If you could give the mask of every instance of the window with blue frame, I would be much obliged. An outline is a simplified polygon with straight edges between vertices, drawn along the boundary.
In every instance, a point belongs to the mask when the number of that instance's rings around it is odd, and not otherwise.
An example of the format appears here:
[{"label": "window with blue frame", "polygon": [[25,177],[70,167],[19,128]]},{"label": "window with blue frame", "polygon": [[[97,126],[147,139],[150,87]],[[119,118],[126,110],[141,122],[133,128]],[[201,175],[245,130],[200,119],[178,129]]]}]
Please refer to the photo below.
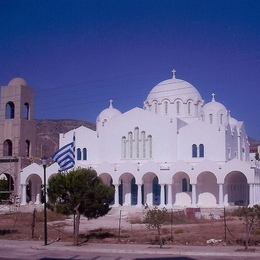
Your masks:
[{"label": "window with blue frame", "polygon": [[194,144],[192,146],[192,156],[193,158],[197,157],[197,146],[198,145]]},{"label": "window with blue frame", "polygon": [[83,160],[87,160],[87,149],[85,148],[83,148]]},{"label": "window with blue frame", "polygon": [[81,149],[79,148],[77,148],[77,160],[81,160]]},{"label": "window with blue frame", "polygon": [[199,146],[199,157],[204,157],[204,146],[205,145],[201,144]]}]

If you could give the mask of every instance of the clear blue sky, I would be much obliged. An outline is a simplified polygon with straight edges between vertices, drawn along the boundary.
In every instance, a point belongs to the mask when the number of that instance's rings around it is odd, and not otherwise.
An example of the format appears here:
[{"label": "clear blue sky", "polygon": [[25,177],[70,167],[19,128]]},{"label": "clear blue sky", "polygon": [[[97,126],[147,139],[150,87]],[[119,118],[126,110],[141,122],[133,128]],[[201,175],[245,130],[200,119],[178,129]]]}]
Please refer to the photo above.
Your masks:
[{"label": "clear blue sky", "polygon": [[177,70],[177,78],[184,79],[196,87],[205,101],[210,101],[212,91],[216,94],[215,99],[224,104],[231,112],[231,116],[245,123],[248,135],[260,140],[260,85],[260,1],[256,0],[177,0],[146,0],[96,1],[78,0],[0,0],[0,85],[6,85],[14,77],[23,77],[35,91],[35,119],[79,119],[94,122],[99,113],[109,105],[109,99],[114,99],[114,107],[124,112],[137,106],[141,107],[151,89],[158,83],[171,77],[173,68]]}]

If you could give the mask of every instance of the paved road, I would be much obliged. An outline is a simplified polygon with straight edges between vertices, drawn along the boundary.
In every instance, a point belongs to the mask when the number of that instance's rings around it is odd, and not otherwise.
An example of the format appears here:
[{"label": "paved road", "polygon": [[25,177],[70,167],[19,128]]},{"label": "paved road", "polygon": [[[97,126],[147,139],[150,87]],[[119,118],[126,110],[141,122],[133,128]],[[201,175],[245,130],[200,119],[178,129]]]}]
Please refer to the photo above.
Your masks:
[{"label": "paved road", "polygon": [[24,241],[0,240],[0,259],[39,260],[70,260],[119,260],[143,260],[147,259],[154,260],[232,260],[260,260],[260,247],[256,247],[254,252],[242,252],[242,248],[235,247],[211,246],[198,247],[190,246],[164,246],[162,250],[158,246],[127,244],[84,244],[81,246],[74,247],[69,243],[57,242],[44,246],[42,241]]},{"label": "paved road", "polygon": [[12,260],[62,260],[60,259],[67,260],[127,260],[187,260],[255,260],[259,259],[259,256],[252,257],[248,256],[243,256],[241,257],[235,256],[187,256],[158,254],[154,256],[146,254],[128,253],[113,253],[83,252],[77,252],[57,251],[33,250],[29,250],[13,249],[12,251],[8,250],[4,250],[0,249],[0,259],[7,260],[7,259]]}]

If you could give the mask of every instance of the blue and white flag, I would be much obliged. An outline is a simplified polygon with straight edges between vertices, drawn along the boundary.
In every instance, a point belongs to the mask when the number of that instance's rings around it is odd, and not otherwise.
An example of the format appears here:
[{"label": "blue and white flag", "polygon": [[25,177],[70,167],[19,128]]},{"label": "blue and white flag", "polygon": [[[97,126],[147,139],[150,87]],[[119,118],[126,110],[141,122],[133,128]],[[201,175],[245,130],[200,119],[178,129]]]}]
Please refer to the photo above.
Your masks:
[{"label": "blue and white flag", "polygon": [[75,166],[75,134],[73,137],[73,141],[70,143],[62,147],[52,155],[52,159],[59,164],[60,168],[59,171],[65,171]]}]

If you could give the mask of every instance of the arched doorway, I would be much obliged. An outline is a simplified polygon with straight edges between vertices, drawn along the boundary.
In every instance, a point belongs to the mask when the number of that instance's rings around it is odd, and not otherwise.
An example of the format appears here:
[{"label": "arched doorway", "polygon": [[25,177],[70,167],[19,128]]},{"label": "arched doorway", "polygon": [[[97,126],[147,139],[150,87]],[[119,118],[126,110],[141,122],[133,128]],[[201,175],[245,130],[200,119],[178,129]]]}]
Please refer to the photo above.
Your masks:
[{"label": "arched doorway", "polygon": [[40,177],[36,174],[32,174],[27,178],[26,195],[26,202],[29,203],[38,203],[43,202],[43,193],[42,189],[43,185]]},{"label": "arched doorway", "polygon": [[[105,184],[111,187],[114,187],[113,182],[113,180],[110,174],[106,173],[103,173],[99,175],[99,176]],[[115,202],[115,196],[113,200],[114,201],[111,201],[110,205],[113,205]]]},{"label": "arched doorway", "polygon": [[224,180],[224,200],[225,204],[231,205],[247,206],[249,203],[249,185],[248,185],[246,176],[241,172],[235,171],[228,173]]},{"label": "arched doorway", "polygon": [[147,204],[149,206],[155,205],[159,205],[160,204],[160,186],[158,182],[158,178],[156,174],[152,172],[148,172],[146,173],[145,173],[142,179],[143,184],[142,189],[142,202],[143,204]]},{"label": "arched doorway", "polygon": [[11,199],[11,195],[13,194],[14,190],[14,183],[13,179],[11,175],[7,173],[1,173],[0,176],[0,200],[2,201]]},{"label": "arched doorway", "polygon": [[200,173],[197,179],[197,186],[198,202],[198,206],[207,207],[216,207],[219,196],[219,191],[216,177],[212,172],[206,171],[201,173]]},{"label": "arched doorway", "polygon": [[190,179],[188,174],[184,172],[177,172],[173,177],[173,204],[176,206],[191,206],[191,197],[192,187],[190,183]]},{"label": "arched doorway", "polygon": [[119,194],[119,204],[122,205],[135,205],[137,204],[137,200],[138,186],[137,188],[135,177],[130,173],[125,173],[120,176]]}]

